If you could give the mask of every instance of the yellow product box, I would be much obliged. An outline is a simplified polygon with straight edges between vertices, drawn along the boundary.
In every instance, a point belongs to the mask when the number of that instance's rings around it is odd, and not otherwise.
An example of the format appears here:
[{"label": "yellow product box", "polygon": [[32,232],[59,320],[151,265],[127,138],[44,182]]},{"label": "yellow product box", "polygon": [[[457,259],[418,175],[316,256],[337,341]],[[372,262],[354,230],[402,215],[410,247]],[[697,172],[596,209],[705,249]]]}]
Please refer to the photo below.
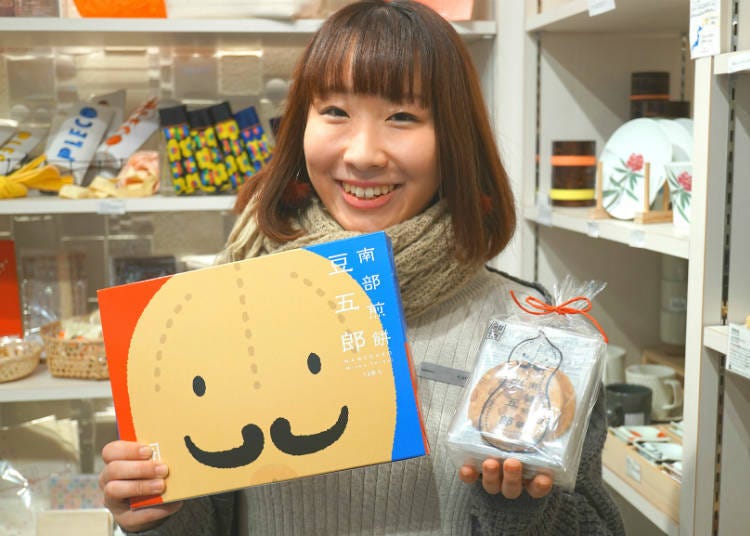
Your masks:
[{"label": "yellow product box", "polygon": [[120,438],[152,445],[156,456],[170,465],[165,494],[132,502],[138,507],[278,481],[425,455],[429,452],[415,394],[413,369],[408,351],[404,321],[390,242],[382,232],[100,290],[98,294],[108,364]]}]

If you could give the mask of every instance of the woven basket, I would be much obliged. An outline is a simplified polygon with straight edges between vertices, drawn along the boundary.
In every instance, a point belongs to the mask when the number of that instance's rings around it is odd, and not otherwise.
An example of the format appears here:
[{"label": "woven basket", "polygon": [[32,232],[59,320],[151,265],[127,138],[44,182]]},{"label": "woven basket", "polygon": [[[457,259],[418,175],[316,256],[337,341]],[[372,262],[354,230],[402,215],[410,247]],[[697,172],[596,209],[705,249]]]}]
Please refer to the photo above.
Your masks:
[{"label": "woven basket", "polygon": [[33,372],[39,363],[42,350],[42,346],[37,343],[32,343],[19,339],[13,339],[5,338],[0,340],[0,382],[6,382],[16,380],[27,376]]},{"label": "woven basket", "polygon": [[63,326],[59,320],[42,326],[40,331],[42,336],[47,364],[51,374],[56,377],[87,379],[109,379],[103,339],[72,340],[62,339],[58,336]]}]

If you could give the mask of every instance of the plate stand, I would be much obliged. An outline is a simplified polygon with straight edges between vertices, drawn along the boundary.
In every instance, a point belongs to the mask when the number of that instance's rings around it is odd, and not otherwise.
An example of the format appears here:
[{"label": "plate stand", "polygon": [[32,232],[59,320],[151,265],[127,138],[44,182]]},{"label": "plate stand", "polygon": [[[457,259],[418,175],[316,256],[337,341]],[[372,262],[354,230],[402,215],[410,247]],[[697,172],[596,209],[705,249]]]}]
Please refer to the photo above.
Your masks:
[{"label": "plate stand", "polygon": [[650,188],[650,163],[646,162],[644,165],[644,196],[643,211],[635,213],[634,222],[643,224],[652,223],[667,223],[673,221],[673,214],[669,207],[669,203],[670,199],[668,182],[665,180],[662,195],[662,210],[650,210],[649,196]]},{"label": "plate stand", "polygon": [[598,219],[607,219],[612,218],[603,207],[603,197],[602,193],[603,175],[603,163],[599,160],[597,163],[596,178],[596,187],[595,192],[596,206],[589,211],[589,219],[595,220]]}]

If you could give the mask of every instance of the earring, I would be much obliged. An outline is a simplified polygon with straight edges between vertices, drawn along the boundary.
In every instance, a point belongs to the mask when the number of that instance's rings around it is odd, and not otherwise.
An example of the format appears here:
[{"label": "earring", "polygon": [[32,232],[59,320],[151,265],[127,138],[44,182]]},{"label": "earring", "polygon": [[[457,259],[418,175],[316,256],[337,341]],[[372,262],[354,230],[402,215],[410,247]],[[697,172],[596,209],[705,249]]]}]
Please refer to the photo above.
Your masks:
[{"label": "earring", "polygon": [[296,177],[289,182],[282,196],[282,201],[284,205],[290,208],[301,208],[310,197],[312,192],[312,188],[309,182],[300,180],[300,173],[298,172]]}]

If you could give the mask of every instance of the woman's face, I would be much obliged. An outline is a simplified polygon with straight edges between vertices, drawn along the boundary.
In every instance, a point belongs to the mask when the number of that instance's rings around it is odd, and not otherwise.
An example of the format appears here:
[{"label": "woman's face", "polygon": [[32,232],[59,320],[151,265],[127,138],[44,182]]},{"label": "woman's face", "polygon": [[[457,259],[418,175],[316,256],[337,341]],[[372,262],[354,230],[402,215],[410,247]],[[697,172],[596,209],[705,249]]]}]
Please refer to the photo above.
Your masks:
[{"label": "woman's face", "polygon": [[404,221],[422,212],[429,204],[438,190],[438,182],[435,129],[432,114],[417,102],[394,103],[381,97],[348,93],[332,93],[324,98],[315,99],[309,111],[304,138],[304,149],[308,174],[317,193],[329,212],[344,229],[362,232],[374,232]]}]

